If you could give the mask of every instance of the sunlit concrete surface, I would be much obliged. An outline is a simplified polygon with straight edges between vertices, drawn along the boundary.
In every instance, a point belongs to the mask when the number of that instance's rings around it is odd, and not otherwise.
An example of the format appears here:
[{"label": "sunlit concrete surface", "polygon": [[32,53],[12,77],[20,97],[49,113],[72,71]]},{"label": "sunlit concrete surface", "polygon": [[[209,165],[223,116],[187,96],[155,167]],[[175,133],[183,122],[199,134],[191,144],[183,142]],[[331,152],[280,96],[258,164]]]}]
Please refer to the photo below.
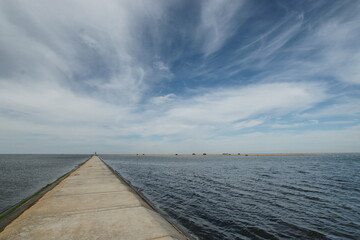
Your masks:
[{"label": "sunlit concrete surface", "polygon": [[112,173],[110,169],[97,157],[93,157],[52,190],[42,197],[39,201],[10,224],[0,234],[0,240],[17,239],[34,239],[39,240],[44,239],[48,240],[53,239],[130,239],[139,240],[143,239],[154,240],[187,239],[187,238],[152,209],[135,193],[131,189]]}]

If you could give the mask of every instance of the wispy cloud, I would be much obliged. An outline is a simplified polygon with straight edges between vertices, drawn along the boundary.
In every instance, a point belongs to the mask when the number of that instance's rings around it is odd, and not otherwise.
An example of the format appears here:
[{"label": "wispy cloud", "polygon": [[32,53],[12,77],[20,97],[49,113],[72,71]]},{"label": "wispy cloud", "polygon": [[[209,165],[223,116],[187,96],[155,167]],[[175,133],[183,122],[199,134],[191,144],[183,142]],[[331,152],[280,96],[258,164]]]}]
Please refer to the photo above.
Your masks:
[{"label": "wispy cloud", "polygon": [[273,123],[272,128],[289,129],[303,127],[311,125],[315,125],[320,123],[319,122],[318,120],[309,120],[305,122],[300,122],[289,124],[274,124]]},{"label": "wispy cloud", "polygon": [[326,99],[325,89],[318,85],[313,85],[281,83],[272,83],[270,84],[261,84],[237,88],[225,89],[215,91],[211,90],[207,93],[185,100],[189,104],[176,106],[169,111],[169,115],[174,118],[203,123],[206,122],[231,122],[241,120],[261,114],[278,115],[286,114],[293,111],[303,111]]},{"label": "wispy cloud", "polygon": [[[355,1],[318,1],[307,5],[282,1],[260,4],[256,1],[172,1],[110,0],[105,2],[95,1],[13,1],[0,1],[0,143],[0,152],[25,152],[47,144],[52,152],[72,152],[77,151],[70,143],[78,146],[79,151],[90,151],[98,145],[105,151],[116,152],[122,145],[120,152],[156,151],[163,152],[159,146],[165,146],[172,151],[193,152],[197,149],[229,151],[241,142],[250,151],[278,151],[287,137],[294,140],[288,151],[297,151],[296,142],[313,149],[305,140],[312,137],[319,141],[319,149],[338,143],[339,149],[356,149],[359,145],[353,144],[348,148],[346,134],[353,140],[357,138],[351,131],[358,132],[359,115],[360,31],[359,3]],[[339,140],[330,144],[328,137],[339,133]],[[27,146],[15,148],[24,145],[25,139],[35,139]],[[258,142],[269,145],[260,149]]]},{"label": "wispy cloud", "polygon": [[241,22],[239,22],[239,16],[247,13],[243,11],[239,11],[246,1],[244,0],[227,0],[223,1],[219,0],[212,0],[206,1],[201,1],[201,21],[199,27],[198,33],[204,41],[203,50],[205,57],[215,52],[221,48],[225,44],[226,40],[234,35]]}]

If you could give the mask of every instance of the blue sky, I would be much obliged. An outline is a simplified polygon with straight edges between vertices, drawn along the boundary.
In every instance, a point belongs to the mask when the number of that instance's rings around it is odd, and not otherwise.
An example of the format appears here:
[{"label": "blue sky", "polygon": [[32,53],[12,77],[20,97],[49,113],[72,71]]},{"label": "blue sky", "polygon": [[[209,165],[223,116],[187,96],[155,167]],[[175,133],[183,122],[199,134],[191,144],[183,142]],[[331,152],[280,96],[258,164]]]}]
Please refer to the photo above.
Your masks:
[{"label": "blue sky", "polygon": [[0,153],[84,153],[96,151],[103,153],[213,153],[340,152],[360,152],[360,1],[346,0],[289,0],[279,1],[257,0],[149,1],[141,0],[123,1],[119,0],[97,1],[78,0],[34,1],[5,0],[0,2]]}]

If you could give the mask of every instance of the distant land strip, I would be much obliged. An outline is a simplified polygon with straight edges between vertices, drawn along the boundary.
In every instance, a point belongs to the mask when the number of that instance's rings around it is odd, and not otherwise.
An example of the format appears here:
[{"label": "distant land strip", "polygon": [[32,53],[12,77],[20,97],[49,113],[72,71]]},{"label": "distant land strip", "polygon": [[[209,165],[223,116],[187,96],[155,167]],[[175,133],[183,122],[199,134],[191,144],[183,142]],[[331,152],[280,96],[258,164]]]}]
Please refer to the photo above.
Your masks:
[{"label": "distant land strip", "polygon": [[254,154],[234,153],[213,154],[199,153],[201,154],[99,154],[99,156],[117,156],[132,157],[136,156],[141,157],[177,157],[182,156],[186,157],[203,156],[218,156],[216,157],[225,156],[297,156],[318,155],[360,155],[360,153],[274,153]]}]

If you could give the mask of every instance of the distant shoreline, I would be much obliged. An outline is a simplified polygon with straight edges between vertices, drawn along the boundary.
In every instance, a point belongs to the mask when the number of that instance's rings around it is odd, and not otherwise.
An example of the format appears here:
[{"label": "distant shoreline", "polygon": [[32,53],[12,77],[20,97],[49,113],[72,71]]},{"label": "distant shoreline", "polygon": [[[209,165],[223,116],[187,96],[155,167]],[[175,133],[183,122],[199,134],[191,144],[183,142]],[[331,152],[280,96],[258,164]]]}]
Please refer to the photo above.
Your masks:
[{"label": "distant shoreline", "polygon": [[210,156],[214,156],[218,157],[225,156],[300,156],[321,155],[360,155],[360,153],[274,153],[254,154],[231,154],[228,153],[224,154],[174,154],[97,154],[100,156],[114,156],[135,157],[183,157]]}]

